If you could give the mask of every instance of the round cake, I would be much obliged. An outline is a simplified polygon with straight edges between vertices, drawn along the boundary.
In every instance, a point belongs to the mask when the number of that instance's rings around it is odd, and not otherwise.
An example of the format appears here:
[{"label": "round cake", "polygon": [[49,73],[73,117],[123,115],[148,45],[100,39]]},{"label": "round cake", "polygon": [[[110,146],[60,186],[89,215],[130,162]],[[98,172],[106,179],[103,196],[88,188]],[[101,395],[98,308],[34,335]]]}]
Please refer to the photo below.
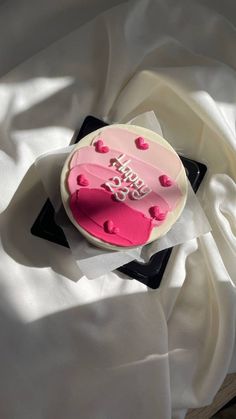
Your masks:
[{"label": "round cake", "polygon": [[166,234],[179,217],[186,203],[187,189],[187,180],[185,170],[179,157],[170,144],[155,132],[138,126],[120,124],[116,124],[99,129],[84,137],[74,149],[65,162],[61,176],[61,189],[62,201],[69,218],[82,235],[94,245],[114,250],[118,250],[140,246],[147,244]]}]

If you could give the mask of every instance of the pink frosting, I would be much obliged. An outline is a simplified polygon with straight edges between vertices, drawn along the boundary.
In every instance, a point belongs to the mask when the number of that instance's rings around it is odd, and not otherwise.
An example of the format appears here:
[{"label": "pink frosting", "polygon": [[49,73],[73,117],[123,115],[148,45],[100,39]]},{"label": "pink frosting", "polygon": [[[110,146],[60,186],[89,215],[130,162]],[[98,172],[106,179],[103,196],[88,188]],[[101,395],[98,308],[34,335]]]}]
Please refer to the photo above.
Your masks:
[{"label": "pink frosting", "polygon": [[[86,231],[97,238],[111,244],[125,247],[142,245],[144,243],[148,240],[152,227],[152,222],[141,213],[132,209],[127,205],[121,202],[114,202],[111,198],[111,194],[104,190],[85,188],[81,188],[80,190],[73,193],[70,198],[70,209],[77,223]],[[104,220],[111,220],[113,224],[116,228],[117,232],[113,234],[106,232],[106,227],[104,230]],[[139,227],[137,230],[137,224]]]},{"label": "pink frosting", "polygon": [[[134,246],[145,244],[149,239],[152,228],[161,225],[178,203],[181,196],[181,192],[176,182],[177,177],[182,167],[180,162],[174,153],[159,144],[149,141],[142,137],[142,144],[148,144],[148,148],[137,148],[137,134],[118,128],[112,128],[108,130],[104,130],[100,135],[93,139],[92,144],[79,149],[73,155],[69,165],[70,169],[67,179],[67,185],[70,196],[70,208],[77,223],[93,236],[110,244],[121,246]],[[127,160],[131,160],[127,165],[145,184],[149,192],[139,200],[133,198],[132,193],[135,189],[130,180],[123,180],[123,174],[118,170],[119,164],[112,165],[123,153],[122,163]],[[114,193],[119,190],[129,190],[123,202],[117,201],[114,197]],[[113,187],[113,192],[104,184],[117,176],[120,183],[118,188]],[[164,187],[160,179],[169,179],[168,187]],[[98,152],[98,143],[100,148]]]},{"label": "pink frosting", "polygon": [[[127,155],[140,159],[147,164],[159,169],[162,174],[166,174],[175,181],[181,169],[181,161],[174,155],[172,151],[167,149],[159,144],[146,140],[149,145],[149,149],[144,152],[143,150],[139,150],[136,146],[135,140],[137,135],[127,130],[116,128],[109,128],[109,130],[104,130],[101,136],[95,137],[92,143],[94,144],[102,136],[104,144],[112,149],[119,150],[119,154],[125,153]],[[77,158],[80,153],[75,153],[72,158],[70,164],[70,169],[77,164]],[[110,158],[110,153],[107,153],[101,157],[105,159],[103,162]],[[94,153],[93,158],[93,162],[96,163],[98,158],[98,153]],[[90,162],[86,160],[82,163]],[[100,161],[100,155],[99,157],[99,163]]]},{"label": "pink frosting", "polygon": [[147,150],[149,149],[149,145],[146,141],[145,143],[145,139],[143,137],[140,137],[136,138],[135,142],[138,149],[143,150]]},{"label": "pink frosting", "polygon": [[[76,167],[82,164],[87,167],[84,173],[87,177],[88,172],[103,181],[102,183],[106,182],[106,181],[119,173],[115,167],[111,167],[110,161],[116,157],[120,156],[121,152],[117,150],[110,150],[110,152],[105,154],[95,153],[91,146],[83,147],[73,155],[70,165],[71,168]],[[130,167],[139,175],[152,190],[155,195],[158,195],[166,202],[168,207],[173,210],[177,204],[181,194],[177,184],[173,180],[173,184],[171,188],[163,188],[159,181],[159,177],[164,173],[159,168],[151,165],[131,155],[126,154],[126,159],[131,159]],[[71,174],[68,179],[68,184],[70,192],[74,192],[69,185],[74,183],[71,178],[73,173],[71,170]],[[144,211],[143,200],[146,205],[146,201],[145,199],[140,200],[138,205],[140,205],[139,210]],[[137,209],[137,200],[132,203],[130,199],[129,204]],[[150,193],[147,197],[149,204],[153,206],[153,201],[150,203]],[[91,187],[96,185],[91,183]],[[140,152],[143,154],[147,154]]]},{"label": "pink frosting", "polygon": [[[110,168],[92,164],[88,163],[86,164],[80,164],[76,166],[71,170],[67,179],[67,183],[70,194],[72,194],[78,189],[77,176],[81,173],[88,179],[90,187],[96,189],[101,189],[106,190],[103,186],[105,181],[120,173],[113,169],[115,168]],[[161,187],[158,181],[158,177],[154,178],[156,180],[154,186],[156,187],[156,191],[154,190],[142,199],[139,201],[127,198],[127,203],[129,207],[139,211],[143,213],[146,217],[150,217],[149,209],[154,203],[159,206],[162,212],[167,212],[171,210],[179,197],[179,191],[176,187],[176,184],[173,190],[173,194],[170,194],[170,198],[167,202],[164,197],[161,196]],[[154,225],[160,225],[161,222],[157,220],[153,220]],[[128,184],[126,182],[122,182],[122,188]],[[150,181],[152,178],[150,175]]]}]

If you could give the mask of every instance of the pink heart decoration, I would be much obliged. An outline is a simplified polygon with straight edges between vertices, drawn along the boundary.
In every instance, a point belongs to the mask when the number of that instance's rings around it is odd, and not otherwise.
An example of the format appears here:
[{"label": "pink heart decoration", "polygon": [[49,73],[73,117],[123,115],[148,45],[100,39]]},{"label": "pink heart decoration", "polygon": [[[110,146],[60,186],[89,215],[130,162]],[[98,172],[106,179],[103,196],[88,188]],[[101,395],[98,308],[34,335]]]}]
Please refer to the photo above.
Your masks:
[{"label": "pink heart decoration", "polygon": [[139,137],[137,138],[136,138],[135,142],[138,149],[143,150],[147,150],[149,148],[149,144],[146,142],[145,141],[143,137]]},{"label": "pink heart decoration", "polygon": [[164,221],[166,217],[167,213],[165,212],[160,212],[160,210],[159,206],[152,206],[154,207],[150,207],[149,211],[151,216],[155,219],[159,221]]},{"label": "pink heart decoration", "polygon": [[89,184],[89,180],[82,174],[81,174],[77,176],[77,184],[81,186],[88,186]]},{"label": "pink heart decoration", "polygon": [[96,141],[95,146],[95,150],[100,153],[106,153],[110,151],[108,150],[110,150],[108,146],[104,145],[103,141],[100,139]]},{"label": "pink heart decoration", "polygon": [[114,226],[114,224],[112,220],[108,220],[104,222],[104,229],[107,233],[114,234],[118,234],[119,232],[119,228]]},{"label": "pink heart decoration", "polygon": [[173,183],[171,179],[166,175],[161,175],[159,178],[160,184],[164,187],[168,187],[172,186]]}]

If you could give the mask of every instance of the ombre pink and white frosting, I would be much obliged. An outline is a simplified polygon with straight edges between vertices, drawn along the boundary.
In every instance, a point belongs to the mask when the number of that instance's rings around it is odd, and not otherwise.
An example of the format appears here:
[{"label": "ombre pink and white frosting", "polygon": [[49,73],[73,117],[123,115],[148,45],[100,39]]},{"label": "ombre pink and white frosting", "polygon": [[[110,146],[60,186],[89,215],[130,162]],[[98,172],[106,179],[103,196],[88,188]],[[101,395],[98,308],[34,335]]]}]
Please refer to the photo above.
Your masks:
[{"label": "ombre pink and white frosting", "polygon": [[143,245],[148,242],[153,229],[158,228],[167,220],[170,213],[174,211],[182,196],[177,180],[182,168],[181,162],[177,155],[169,149],[158,143],[138,135],[130,130],[111,126],[107,129],[101,130],[100,135],[95,136],[90,144],[77,149],[73,154],[69,164],[69,168],[67,172],[66,185],[69,195],[69,207],[75,222],[90,235],[101,241],[115,246],[128,247]]}]

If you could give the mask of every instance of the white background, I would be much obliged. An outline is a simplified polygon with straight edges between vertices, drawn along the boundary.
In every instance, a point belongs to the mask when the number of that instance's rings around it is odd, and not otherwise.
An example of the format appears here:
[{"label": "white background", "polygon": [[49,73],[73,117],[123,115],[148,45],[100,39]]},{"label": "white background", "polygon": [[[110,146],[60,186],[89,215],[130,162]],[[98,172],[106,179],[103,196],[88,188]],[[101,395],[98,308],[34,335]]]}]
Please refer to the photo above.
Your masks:
[{"label": "white background", "polygon": [[[0,262],[0,417],[4,419],[127,419],[183,419],[186,409],[210,403],[228,371],[236,371],[236,360],[234,355],[236,258],[236,149],[235,126],[236,104],[236,30],[236,16],[234,2],[147,0],[124,2],[103,0],[99,2],[67,0],[56,1],[2,0],[0,6],[0,225],[1,231]],[[114,273],[91,280],[81,275],[69,251],[30,235],[30,228],[46,198],[33,165],[35,159],[42,153],[68,145],[73,134],[88,113],[110,121],[127,121],[136,115],[152,109],[156,112],[166,139],[180,152],[208,165],[207,175],[198,193],[198,198],[210,221],[213,232],[175,248],[160,289],[154,292],[136,281]]]}]

